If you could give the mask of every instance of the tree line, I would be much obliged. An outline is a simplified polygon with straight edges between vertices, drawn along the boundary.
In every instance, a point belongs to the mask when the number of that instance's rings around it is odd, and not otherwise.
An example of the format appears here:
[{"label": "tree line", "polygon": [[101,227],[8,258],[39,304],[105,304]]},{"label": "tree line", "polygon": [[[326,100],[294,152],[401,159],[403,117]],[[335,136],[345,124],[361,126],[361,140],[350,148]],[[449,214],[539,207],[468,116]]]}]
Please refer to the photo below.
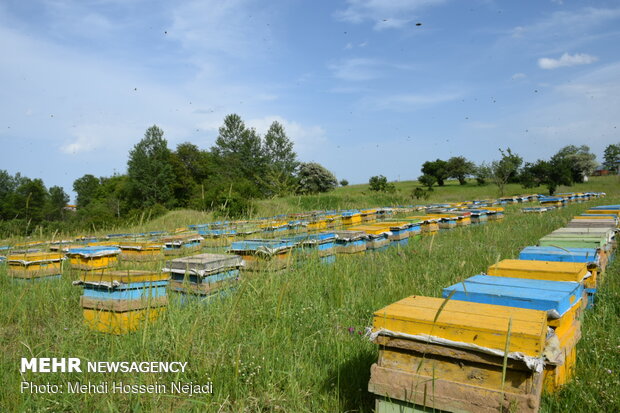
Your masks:
[{"label": "tree line", "polygon": [[[570,186],[575,183],[580,183],[593,173],[598,164],[596,160],[596,155],[590,152],[590,148],[586,145],[577,146],[568,144],[547,160],[540,159],[534,162],[524,162],[523,158],[509,149],[499,149],[500,158],[489,163],[485,162],[478,165],[462,156],[451,157],[447,160],[438,159],[424,162],[421,168],[422,173],[417,180],[421,186],[414,189],[413,197],[427,199],[434,186],[444,186],[447,179],[457,179],[460,185],[466,185],[469,178],[475,178],[478,185],[484,185],[490,182],[496,185],[500,196],[504,195],[506,185],[510,183],[520,184],[524,188],[532,188],[545,187],[550,195],[554,194],[560,185]],[[616,173],[620,168],[620,143],[610,145],[605,149],[603,167],[612,173]],[[370,191],[396,192],[395,186],[382,175],[369,178],[369,187]]]},{"label": "tree line", "polygon": [[169,148],[162,129],[155,125],[147,129],[143,138],[129,151],[126,173],[103,177],[87,174],[73,181],[73,189],[76,194],[77,211],[72,213],[64,208],[70,197],[59,187],[46,188],[40,179],[31,180],[18,175],[12,176],[5,171],[0,171],[0,232],[15,234],[29,233],[36,225],[54,228],[107,227],[146,216],[154,217],[172,208],[186,208],[214,212],[219,216],[234,217],[252,213],[252,200],[294,194],[309,194],[328,191],[337,186],[336,176],[318,163],[299,161],[292,140],[287,136],[284,126],[277,121],[272,123],[263,137],[253,128],[248,128],[238,114],[226,115],[213,147],[203,150],[189,142],[179,143],[174,151]]}]

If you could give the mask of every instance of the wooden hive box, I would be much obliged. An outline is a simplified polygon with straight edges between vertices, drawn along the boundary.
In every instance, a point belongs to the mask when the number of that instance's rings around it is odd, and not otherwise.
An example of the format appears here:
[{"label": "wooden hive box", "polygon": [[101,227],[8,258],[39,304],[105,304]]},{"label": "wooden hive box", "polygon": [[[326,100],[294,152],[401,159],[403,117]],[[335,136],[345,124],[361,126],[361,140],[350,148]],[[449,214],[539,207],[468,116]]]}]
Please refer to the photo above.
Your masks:
[{"label": "wooden hive box", "polygon": [[118,257],[121,251],[118,247],[110,246],[86,246],[88,247],[72,248],[67,251],[67,256],[69,260],[71,268],[88,271],[104,269],[113,267],[118,264]]},{"label": "wooden hive box", "polygon": [[275,271],[285,269],[290,265],[291,259],[291,252],[294,246],[293,242],[284,240],[255,239],[257,240],[252,240],[236,241],[232,243],[229,252],[242,257],[244,264],[243,269],[246,271]]},{"label": "wooden hive box", "polygon": [[[502,387],[503,354],[508,334],[508,325],[511,323],[509,352],[518,352],[537,360],[541,360],[546,341],[547,329],[547,314],[542,311],[456,301],[448,301],[437,316],[445,300],[436,298],[413,296],[397,302],[374,313],[373,328],[376,335],[375,342],[380,345],[378,362],[372,366],[369,391],[379,396],[448,411],[497,412],[502,404],[505,408],[510,405],[519,412],[536,412],[539,405],[543,379],[541,370],[531,370],[524,362],[511,358],[507,359],[505,380]],[[434,341],[428,341],[427,336],[437,337]]]},{"label": "wooden hive box", "polygon": [[82,272],[80,278],[84,287],[83,294],[80,299],[80,304],[83,309],[84,322],[91,330],[113,334],[125,334],[136,330],[146,323],[154,320],[162,314],[168,302],[166,291],[169,275],[165,273],[158,273],[147,271],[96,271]]},{"label": "wooden hive box", "polygon": [[362,217],[360,213],[358,212],[346,212],[342,214],[341,221],[343,225],[348,226],[354,225],[358,224],[362,222]]},{"label": "wooden hive box", "polygon": [[551,261],[542,261],[520,260],[506,259],[490,266],[487,271],[488,275],[505,277],[533,279],[555,281],[572,281],[581,283],[588,272],[586,263],[555,262]]},{"label": "wooden hive box", "polygon": [[121,250],[120,258],[124,261],[135,261],[139,262],[148,261],[155,261],[164,257],[162,249],[164,245],[160,242],[146,241],[122,241],[118,244]]},{"label": "wooden hive box", "polygon": [[167,262],[165,267],[162,271],[170,272],[170,289],[177,292],[188,293],[202,295],[209,295],[224,289],[231,288],[234,284],[239,275],[239,270],[243,265],[243,261],[242,256],[218,254],[200,254],[194,256],[176,259]]},{"label": "wooden hive box", "polygon": [[608,243],[604,237],[593,237],[571,236],[553,236],[549,235],[540,239],[538,243],[539,246],[554,246],[562,248],[607,248]]},{"label": "wooden hive box", "polygon": [[549,236],[560,237],[570,237],[593,238],[598,238],[603,237],[608,243],[615,237],[615,231],[607,228],[560,228],[550,233]]},{"label": "wooden hive box", "polygon": [[12,253],[8,255],[7,260],[8,267],[7,272],[8,276],[18,279],[32,280],[53,277],[60,277],[62,273],[62,265],[64,256],[62,253],[52,252],[30,251],[23,253]]},{"label": "wooden hive box", "polygon": [[197,234],[184,234],[162,238],[162,241],[164,245],[163,252],[165,256],[188,254],[198,251],[202,248],[203,237]]},{"label": "wooden hive box", "polygon": [[367,238],[367,234],[363,231],[335,231],[334,233],[336,236],[336,252],[339,254],[355,254],[364,253],[367,248],[366,244]]},{"label": "wooden hive box", "polygon": [[579,248],[567,248],[549,247],[531,246],[523,249],[519,255],[519,260],[549,261],[585,263],[592,276],[586,279],[584,283],[587,288],[595,288],[600,279],[601,274],[605,269],[607,262],[606,255],[597,249]]}]

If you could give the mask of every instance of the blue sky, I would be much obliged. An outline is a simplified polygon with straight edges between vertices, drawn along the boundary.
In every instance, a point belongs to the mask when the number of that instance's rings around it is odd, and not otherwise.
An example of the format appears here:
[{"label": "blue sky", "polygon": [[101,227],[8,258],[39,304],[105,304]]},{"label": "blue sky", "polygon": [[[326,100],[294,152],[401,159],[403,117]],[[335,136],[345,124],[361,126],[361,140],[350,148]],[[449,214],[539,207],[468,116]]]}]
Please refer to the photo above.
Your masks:
[{"label": "blue sky", "polygon": [[155,123],[164,129],[170,148],[188,140],[202,148],[212,147],[225,114],[237,113],[251,126],[263,133],[274,119],[283,123],[302,161],[317,161],[352,183],[366,182],[371,175],[382,174],[392,180],[416,179],[425,160],[463,155],[478,163],[498,158],[498,147],[509,147],[529,161],[548,157],[567,144],[588,144],[601,160],[604,147],[620,141],[620,7],[617,1],[369,0],[318,1],[287,0],[275,1],[243,0],[150,1],[142,0],[11,0],[0,3],[1,96],[0,103],[0,169],[43,179],[47,186],[61,185],[70,193],[75,179],[87,173],[102,176],[125,172],[128,151],[141,139],[147,127]]}]

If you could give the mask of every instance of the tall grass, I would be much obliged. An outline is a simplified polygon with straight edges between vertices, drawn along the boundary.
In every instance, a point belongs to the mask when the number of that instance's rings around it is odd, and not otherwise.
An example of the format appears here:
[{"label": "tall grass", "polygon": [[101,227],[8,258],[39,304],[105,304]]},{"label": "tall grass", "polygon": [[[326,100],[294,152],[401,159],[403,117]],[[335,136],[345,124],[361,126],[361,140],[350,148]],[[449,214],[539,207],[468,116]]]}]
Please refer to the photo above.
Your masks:
[{"label": "tall grass", "polygon": [[[509,207],[504,221],[440,232],[437,236],[411,240],[408,246],[357,256],[338,256],[336,263],[325,266],[312,256],[285,272],[243,275],[236,293],[207,305],[198,303],[183,304],[173,295],[165,316],[146,328],[126,336],[113,336],[92,332],[83,326],[79,304],[80,288],[70,285],[74,275],[68,269],[61,280],[35,283],[18,283],[7,278],[5,268],[0,268],[0,342],[2,347],[0,411],[169,411],[280,411],[293,412],[316,411],[372,411],[374,397],[366,391],[371,365],[377,359],[377,348],[363,336],[364,327],[370,326],[373,312],[408,295],[427,295],[439,297],[442,288],[481,272],[499,259],[516,257],[522,247],[534,244],[540,237],[561,226],[589,205],[620,202],[616,195],[584,204],[575,204],[541,216],[520,214],[518,205]],[[578,346],[578,378],[558,395],[544,397],[542,411],[620,411],[617,392],[620,363],[620,295],[619,267],[617,261],[608,271],[596,308],[586,314],[582,340]],[[95,361],[189,361],[187,372],[179,374],[34,373],[22,375],[18,372],[20,357],[75,357]],[[42,383],[90,382],[165,383],[176,380],[201,384],[212,381],[214,394],[189,397],[167,394],[136,395],[126,394],[21,394],[18,388],[22,379]],[[148,268],[157,269],[161,263],[152,263]]]}]

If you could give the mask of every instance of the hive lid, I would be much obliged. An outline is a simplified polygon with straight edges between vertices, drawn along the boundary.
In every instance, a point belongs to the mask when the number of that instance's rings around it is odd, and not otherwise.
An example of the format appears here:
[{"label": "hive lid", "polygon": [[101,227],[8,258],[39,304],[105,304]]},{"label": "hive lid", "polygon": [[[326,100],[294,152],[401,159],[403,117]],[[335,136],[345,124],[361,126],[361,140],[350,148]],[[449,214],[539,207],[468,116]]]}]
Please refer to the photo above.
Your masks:
[{"label": "hive lid", "polygon": [[168,261],[165,268],[162,271],[185,274],[195,274],[201,276],[243,266],[243,261],[242,257],[236,255],[214,254],[206,253],[188,257],[184,257]]},{"label": "hive lid", "polygon": [[375,330],[384,329],[409,335],[427,335],[457,342],[470,344],[501,351],[505,348],[509,322],[511,320],[509,352],[518,352],[531,357],[540,357],[543,353],[547,331],[547,314],[543,311],[476,303],[468,303],[452,299],[446,303],[435,323],[434,319],[446,299],[417,296],[410,296],[375,312],[372,325]]},{"label": "hive lid", "polygon": [[169,274],[164,272],[143,271],[137,270],[118,270],[114,271],[81,271],[79,277],[81,282],[110,283],[121,283],[126,284],[133,283],[150,282],[166,280],[169,278]]},{"label": "hive lid", "polygon": [[556,281],[570,281],[581,282],[588,273],[586,263],[580,263],[545,261],[521,260],[506,259],[490,266],[487,271],[488,275],[496,276],[545,280]]},{"label": "hive lid", "polygon": [[467,279],[462,282],[443,289],[442,296],[446,297],[453,291],[455,291],[451,299],[465,301],[546,311],[550,318],[557,319],[570,310],[583,296],[584,288],[582,284],[575,282],[563,282],[503,277],[497,277],[485,275],[477,275]]}]

